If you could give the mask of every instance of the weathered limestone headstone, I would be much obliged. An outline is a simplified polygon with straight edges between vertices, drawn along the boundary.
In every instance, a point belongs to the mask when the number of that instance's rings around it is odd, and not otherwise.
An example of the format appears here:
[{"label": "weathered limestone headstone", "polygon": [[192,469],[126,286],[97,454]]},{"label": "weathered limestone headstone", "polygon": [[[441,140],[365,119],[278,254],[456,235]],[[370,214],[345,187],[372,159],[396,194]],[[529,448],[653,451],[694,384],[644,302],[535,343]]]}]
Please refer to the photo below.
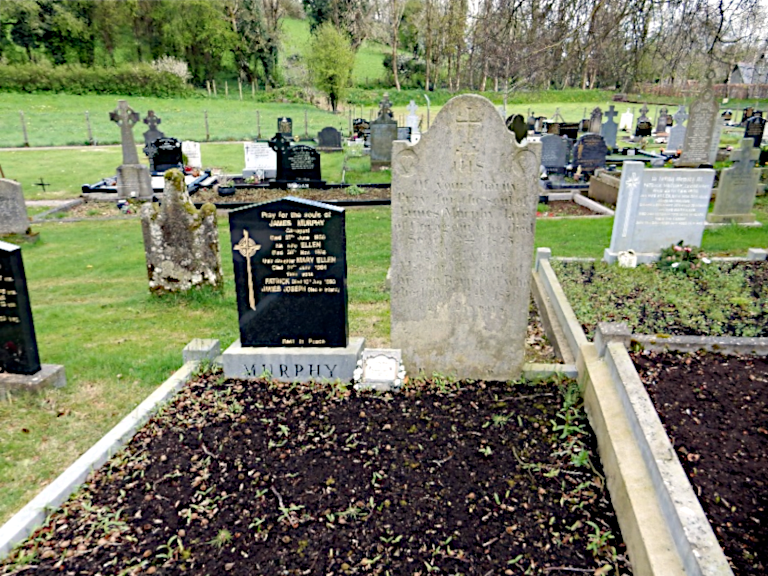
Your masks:
[{"label": "weathered limestone headstone", "polygon": [[21,250],[18,246],[0,241],[0,343],[0,399],[4,399],[8,391],[39,389],[48,386],[60,387],[66,383],[64,367],[60,365],[40,364],[39,355]]},{"label": "weathered limestone headstone", "polygon": [[218,289],[223,284],[219,247],[216,210],[213,204],[207,203],[198,211],[190,200],[182,172],[173,168],[165,173],[165,183],[162,208],[158,209],[153,203],[145,203],[140,210],[150,291],[156,293],[185,292],[195,287],[207,285]]},{"label": "weathered limestone headstone", "polygon": [[26,235],[30,233],[30,223],[26,207],[21,184],[13,180],[0,178],[0,237],[14,235]]},{"label": "weathered limestone headstone", "polygon": [[151,199],[153,195],[150,172],[148,167],[140,164],[133,134],[133,126],[139,121],[139,114],[129,107],[125,100],[119,100],[117,109],[110,113],[110,119],[118,124],[121,129],[121,138],[123,158],[123,164],[117,168],[117,177],[118,199],[136,198],[144,200]]},{"label": "weathered limestone headstone", "polygon": [[376,170],[390,166],[392,158],[392,143],[397,139],[398,129],[396,121],[387,114],[382,114],[370,124],[370,147],[371,169]]},{"label": "weathered limestone headstone", "polygon": [[182,141],[182,154],[187,157],[187,166],[195,168],[202,168],[202,161],[200,143],[195,141]]},{"label": "weathered limestone headstone", "polygon": [[718,122],[719,118],[719,110],[710,78],[702,91],[691,105],[681,156],[675,163],[676,167],[695,167],[712,164],[711,157],[715,131],[719,140]]},{"label": "weathered limestone headstone", "polygon": [[711,195],[715,172],[711,169],[646,169],[643,162],[624,162],[610,246],[605,252],[604,260],[611,262],[616,260],[619,252],[633,249],[638,255],[638,262],[652,261],[662,249],[682,240],[685,244],[700,246]]},{"label": "weathered limestone headstone", "polygon": [[751,139],[746,138],[741,141],[741,147],[731,153],[731,159],[735,163],[730,167],[722,170],[717,194],[713,211],[707,217],[707,221],[715,223],[748,223],[755,222],[755,218],[752,213],[761,172],[760,168],[755,167],[755,162],[759,155],[759,149],[754,148]]},{"label": "weathered limestone headstone", "polygon": [[619,130],[623,130],[628,131],[632,130],[634,123],[634,116],[629,107],[626,112],[621,115],[620,120],[619,126]]},{"label": "weathered limestone headstone", "polygon": [[603,115],[608,119],[601,125],[600,133],[604,140],[610,152],[616,147],[618,126],[614,119],[618,112],[614,109],[614,105],[610,105],[608,110]]},{"label": "weathered limestone headstone", "polygon": [[514,379],[521,375],[530,286],[540,158],[540,144],[518,145],[491,102],[477,94],[454,97],[443,107],[429,131],[414,145],[398,141],[393,145],[391,334],[393,347],[402,349],[404,364],[410,373],[443,374],[466,378]]},{"label": "weathered limestone headstone", "polygon": [[673,116],[674,120],[674,125],[669,128],[668,135],[667,150],[677,151],[681,149],[683,145],[686,131],[684,123],[687,119],[688,115],[683,105],[680,105],[678,109]]},{"label": "weathered limestone headstone", "polygon": [[590,119],[589,128],[589,132],[593,133],[600,134],[602,126],[602,118],[603,114],[601,108],[597,107],[591,112]]}]

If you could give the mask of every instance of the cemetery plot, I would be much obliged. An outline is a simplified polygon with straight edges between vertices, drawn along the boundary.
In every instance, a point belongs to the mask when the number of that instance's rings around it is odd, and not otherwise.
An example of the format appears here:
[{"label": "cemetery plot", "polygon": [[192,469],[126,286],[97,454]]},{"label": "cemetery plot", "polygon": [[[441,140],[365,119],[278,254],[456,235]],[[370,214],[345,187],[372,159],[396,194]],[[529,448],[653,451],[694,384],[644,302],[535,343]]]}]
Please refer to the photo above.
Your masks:
[{"label": "cemetery plot", "polygon": [[428,572],[475,574],[535,573],[540,574],[629,574],[624,551],[575,382],[553,383],[409,383],[402,395],[373,395],[337,387],[228,381],[212,373],[184,387],[172,404],[138,433],[129,446],[106,465],[5,564],[6,573],[25,563],[37,572],[102,574],[106,563],[111,572],[226,574],[411,574]]},{"label": "cemetery plot", "polygon": [[626,322],[633,333],[710,336],[768,337],[768,267],[768,261],[748,262],[744,261],[703,264],[696,274],[691,276],[681,272],[662,271],[651,265],[628,269],[600,262],[565,262],[554,259],[552,264],[568,300],[585,332],[591,338],[598,322]]},{"label": "cemetery plot", "polygon": [[656,353],[647,351],[633,354],[633,360],[659,416],[720,543],[736,574],[741,576],[765,574],[768,569],[768,528],[766,524],[768,498],[768,484],[765,477],[765,463],[768,458],[768,427],[766,420],[768,389],[768,359],[753,357],[726,357],[708,353],[685,354],[677,353]]}]

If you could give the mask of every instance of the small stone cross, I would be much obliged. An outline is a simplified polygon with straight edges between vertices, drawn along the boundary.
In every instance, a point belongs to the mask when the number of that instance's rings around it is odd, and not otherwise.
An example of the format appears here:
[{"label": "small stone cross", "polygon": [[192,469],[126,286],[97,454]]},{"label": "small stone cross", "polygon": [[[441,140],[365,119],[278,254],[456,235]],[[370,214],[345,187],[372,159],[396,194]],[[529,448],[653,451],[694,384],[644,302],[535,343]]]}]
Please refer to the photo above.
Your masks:
[{"label": "small stone cross", "polygon": [[255,296],[253,284],[252,267],[251,260],[261,247],[250,237],[248,231],[244,229],[242,239],[233,247],[246,259],[247,265],[247,270],[249,294],[249,304],[252,310],[256,310]]},{"label": "small stone cross", "polygon": [[603,113],[607,120],[605,121],[610,122],[614,122],[615,124],[614,117],[619,113],[615,110],[614,105],[610,105],[608,110],[607,110]]},{"label": "small stone cross", "polygon": [[641,116],[641,120],[648,120],[646,116],[649,110],[647,106],[648,105],[644,103],[643,107],[640,110]]},{"label": "small stone cross", "polygon": [[125,100],[119,100],[117,109],[110,113],[110,119],[118,124],[121,129],[121,139],[124,165],[135,165],[139,164],[138,156],[132,131],[134,126],[140,119],[139,113],[130,108]]},{"label": "small stone cross", "polygon": [[146,117],[143,120],[144,123],[147,124],[150,130],[157,130],[157,126],[161,123],[161,118],[156,116],[154,110],[149,110]]},{"label": "small stone cross", "polygon": [[412,99],[407,107],[408,112],[409,110],[410,115],[415,115],[418,108],[417,104],[416,106],[414,99],[413,101]]},{"label": "small stone cross", "polygon": [[380,108],[379,117],[385,116],[392,117],[391,104],[390,99],[389,101],[388,93],[385,93],[382,100],[379,104]]},{"label": "small stone cross", "polygon": [[734,171],[741,174],[750,174],[755,165],[755,162],[758,158],[760,153],[760,149],[753,146],[754,142],[750,137],[745,139],[742,139],[740,148],[732,151],[729,158],[736,164],[732,167]]},{"label": "small stone cross", "polygon": [[273,138],[268,141],[268,144],[271,149],[280,154],[281,154],[290,148],[290,141],[285,138],[281,132],[277,132]]},{"label": "small stone cross", "polygon": [[683,105],[680,105],[678,109],[673,116],[674,122],[675,120],[676,125],[681,126],[684,121],[689,117]]}]

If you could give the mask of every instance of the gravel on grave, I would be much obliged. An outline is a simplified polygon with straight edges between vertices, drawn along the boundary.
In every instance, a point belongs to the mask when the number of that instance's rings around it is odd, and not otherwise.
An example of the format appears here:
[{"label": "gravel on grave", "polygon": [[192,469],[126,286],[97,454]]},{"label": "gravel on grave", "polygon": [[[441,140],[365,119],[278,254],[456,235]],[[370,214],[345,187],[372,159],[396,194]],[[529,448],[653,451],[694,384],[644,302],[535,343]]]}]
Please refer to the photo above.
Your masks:
[{"label": "gravel on grave", "polygon": [[764,576],[768,571],[768,483],[765,466],[768,462],[768,358],[723,356],[711,353],[657,353],[645,351],[632,354],[636,367],[694,489],[736,576]]},{"label": "gravel on grave", "polygon": [[28,542],[0,566],[0,574],[230,574],[237,575],[454,574],[627,575],[631,573],[575,383],[452,383],[440,378],[430,383],[409,383],[397,394],[360,393],[341,387],[230,381],[218,374],[206,374],[185,387],[168,408],[142,428],[128,446],[99,471]]}]

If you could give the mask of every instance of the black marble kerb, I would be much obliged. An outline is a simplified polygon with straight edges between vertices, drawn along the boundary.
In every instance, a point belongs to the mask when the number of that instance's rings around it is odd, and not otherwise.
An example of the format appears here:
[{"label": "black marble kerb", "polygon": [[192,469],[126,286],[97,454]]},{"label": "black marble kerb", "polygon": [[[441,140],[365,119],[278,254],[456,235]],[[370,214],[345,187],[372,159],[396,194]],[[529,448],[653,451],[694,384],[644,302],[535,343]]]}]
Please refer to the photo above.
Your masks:
[{"label": "black marble kerb", "polygon": [[0,371],[19,374],[36,374],[41,368],[22,258],[21,249],[17,246],[0,241]]},{"label": "black marble kerb", "polygon": [[345,213],[342,208],[287,196],[280,200],[258,204],[230,212],[229,218],[241,341],[242,346],[335,347],[346,347],[348,342],[347,283]]}]

